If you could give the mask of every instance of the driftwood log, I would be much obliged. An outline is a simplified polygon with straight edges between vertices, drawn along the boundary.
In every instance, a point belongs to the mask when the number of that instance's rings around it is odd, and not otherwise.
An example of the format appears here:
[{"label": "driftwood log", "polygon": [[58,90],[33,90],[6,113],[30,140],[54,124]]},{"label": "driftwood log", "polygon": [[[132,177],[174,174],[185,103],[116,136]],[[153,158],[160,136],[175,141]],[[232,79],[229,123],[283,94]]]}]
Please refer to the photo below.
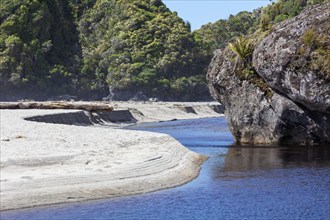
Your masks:
[{"label": "driftwood log", "polygon": [[0,103],[0,109],[76,109],[90,111],[112,111],[113,109],[112,105],[102,103],[74,102],[4,102]]}]

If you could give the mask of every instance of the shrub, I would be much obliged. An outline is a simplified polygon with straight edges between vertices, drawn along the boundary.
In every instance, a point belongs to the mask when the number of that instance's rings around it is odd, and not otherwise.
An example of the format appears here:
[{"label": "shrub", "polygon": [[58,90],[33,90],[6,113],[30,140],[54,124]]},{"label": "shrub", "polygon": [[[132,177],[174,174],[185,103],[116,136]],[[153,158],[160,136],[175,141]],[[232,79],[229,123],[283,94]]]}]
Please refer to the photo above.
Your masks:
[{"label": "shrub", "polygon": [[314,29],[309,29],[303,34],[302,39],[305,45],[309,47],[310,48],[312,48],[316,46],[317,44],[317,34]]},{"label": "shrub", "polygon": [[236,42],[230,43],[229,44],[229,49],[233,51],[237,56],[237,58],[241,59],[245,65],[251,63],[251,61],[253,50],[254,49],[253,46],[252,42],[249,38],[240,36],[234,41]]},{"label": "shrub", "polygon": [[269,30],[270,29],[272,25],[271,26],[271,21],[268,15],[266,14],[262,14],[261,16],[259,26],[260,24],[260,29],[263,31]]}]

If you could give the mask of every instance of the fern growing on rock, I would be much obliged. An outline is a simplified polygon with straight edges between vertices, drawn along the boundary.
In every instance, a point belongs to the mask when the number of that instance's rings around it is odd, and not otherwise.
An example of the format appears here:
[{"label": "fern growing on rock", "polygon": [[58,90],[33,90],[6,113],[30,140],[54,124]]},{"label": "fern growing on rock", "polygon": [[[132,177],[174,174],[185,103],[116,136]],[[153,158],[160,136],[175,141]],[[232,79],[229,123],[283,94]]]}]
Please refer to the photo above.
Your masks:
[{"label": "fern growing on rock", "polygon": [[237,57],[238,58],[246,65],[250,63],[251,63],[251,61],[253,50],[253,46],[252,42],[249,38],[240,36],[242,37],[235,38],[237,39],[232,43],[229,43],[228,48],[235,53]]}]

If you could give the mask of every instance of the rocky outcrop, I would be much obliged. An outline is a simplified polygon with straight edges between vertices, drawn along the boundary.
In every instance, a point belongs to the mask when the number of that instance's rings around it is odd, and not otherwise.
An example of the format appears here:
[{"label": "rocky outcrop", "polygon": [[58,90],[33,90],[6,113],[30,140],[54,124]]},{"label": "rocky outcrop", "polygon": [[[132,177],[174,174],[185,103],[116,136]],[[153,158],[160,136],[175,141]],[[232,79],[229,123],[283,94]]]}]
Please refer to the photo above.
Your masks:
[{"label": "rocky outcrop", "polygon": [[306,145],[330,142],[330,81],[329,66],[330,4],[308,8],[298,16],[274,26],[270,33],[260,42],[255,45],[252,59],[253,61],[254,73],[248,76],[241,73],[244,68],[238,58],[234,59],[235,55],[229,48],[222,51],[216,51],[208,71],[207,78],[212,96],[225,106],[225,114],[231,131],[237,143],[262,144],[299,144]]},{"label": "rocky outcrop", "polygon": [[[329,52],[330,48],[330,4],[324,6],[318,7],[303,11],[300,15],[291,20],[286,21],[277,26],[254,50],[253,63],[258,73],[266,82],[271,87],[286,96],[293,101],[302,105],[312,111],[320,111],[326,113],[330,113],[330,91],[329,86],[330,74],[329,76],[330,67],[324,62],[318,64],[314,57],[321,53]],[[330,59],[330,57],[325,57],[326,59]]]}]

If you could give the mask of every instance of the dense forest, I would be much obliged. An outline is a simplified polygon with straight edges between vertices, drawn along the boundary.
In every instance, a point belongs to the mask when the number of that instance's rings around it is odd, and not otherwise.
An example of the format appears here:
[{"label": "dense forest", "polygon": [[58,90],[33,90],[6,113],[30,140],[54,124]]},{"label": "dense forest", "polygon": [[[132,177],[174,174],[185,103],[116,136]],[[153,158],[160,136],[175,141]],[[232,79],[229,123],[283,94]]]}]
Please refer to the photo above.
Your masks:
[{"label": "dense forest", "polygon": [[140,99],[155,97],[162,100],[197,100],[208,99],[209,95],[205,79],[206,71],[214,50],[220,48],[225,48],[227,44],[242,35],[264,36],[274,24],[296,15],[308,5],[326,2],[328,0],[282,0],[270,3],[268,7],[257,9],[252,12],[241,12],[236,15],[231,15],[228,20],[222,20],[202,26],[201,29],[191,32],[189,23],[182,20],[176,12],[172,12],[159,0],[2,0],[0,4],[0,75],[1,99],[12,99],[25,98],[44,99],[48,97],[64,94],[70,94],[86,99],[100,99],[110,94],[109,98],[123,100],[127,100],[135,96]]},{"label": "dense forest", "polygon": [[230,15],[228,19],[222,19],[215,22],[204,25],[198,30],[194,31],[195,38],[202,42],[199,44],[210,54],[216,49],[223,49],[227,46],[229,42],[232,42],[240,36],[247,36],[251,38],[256,37],[263,38],[267,33],[267,31],[271,29],[273,25],[299,14],[302,10],[311,5],[328,3],[330,0],[279,0],[271,2],[268,6],[256,9],[252,12],[243,11],[238,13],[237,15]]}]

